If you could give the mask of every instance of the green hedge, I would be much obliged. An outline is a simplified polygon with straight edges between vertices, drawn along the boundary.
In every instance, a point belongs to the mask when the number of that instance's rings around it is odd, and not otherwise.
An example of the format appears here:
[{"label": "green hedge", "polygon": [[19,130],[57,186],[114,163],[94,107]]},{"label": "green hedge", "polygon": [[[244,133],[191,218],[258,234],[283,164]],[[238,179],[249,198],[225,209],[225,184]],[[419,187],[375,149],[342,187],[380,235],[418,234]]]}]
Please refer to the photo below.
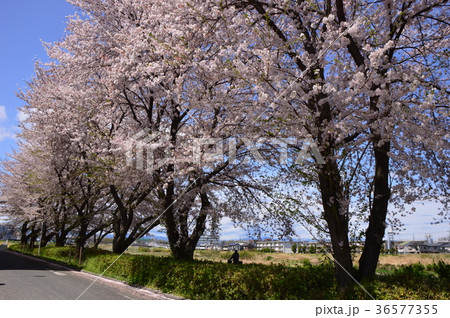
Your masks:
[{"label": "green hedge", "polygon": [[87,259],[85,266],[86,270],[123,280],[133,285],[147,286],[160,289],[164,292],[173,293],[192,299],[323,299],[336,298],[333,274],[333,268],[329,265],[325,265],[298,267],[288,267],[281,265],[268,265],[254,264],[232,265],[222,263],[206,261],[181,261],[168,257],[160,257],[140,255],[130,255],[124,254],[119,258],[115,255],[101,255]]}]

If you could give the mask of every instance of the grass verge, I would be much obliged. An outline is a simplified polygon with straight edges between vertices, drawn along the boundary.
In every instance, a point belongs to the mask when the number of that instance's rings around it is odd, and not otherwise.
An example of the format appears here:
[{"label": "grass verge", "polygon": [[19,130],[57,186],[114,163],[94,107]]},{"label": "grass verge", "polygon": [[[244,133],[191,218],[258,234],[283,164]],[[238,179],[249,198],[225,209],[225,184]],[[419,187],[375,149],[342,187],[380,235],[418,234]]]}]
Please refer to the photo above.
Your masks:
[{"label": "grass verge", "polygon": [[[245,264],[237,266],[219,262],[201,260],[187,261],[179,261],[170,257],[124,254],[120,257],[108,251],[92,249],[86,249],[82,264],[71,258],[71,247],[47,247],[41,249],[41,258],[52,260],[78,267],[93,273],[100,274],[107,270],[103,275],[124,281],[131,285],[136,285],[159,289],[166,293],[170,293],[192,299],[222,299],[226,300],[239,299],[341,299],[341,295],[336,290],[333,265],[326,262],[315,265],[306,262],[301,266],[287,266],[279,264]],[[426,266],[418,264],[405,266],[390,266],[372,282],[364,283],[364,287],[377,299],[450,299],[450,265],[440,262]],[[352,292],[346,295],[346,299],[365,299],[369,298],[359,287]],[[16,244],[9,249],[35,255],[37,250],[23,249]]]}]

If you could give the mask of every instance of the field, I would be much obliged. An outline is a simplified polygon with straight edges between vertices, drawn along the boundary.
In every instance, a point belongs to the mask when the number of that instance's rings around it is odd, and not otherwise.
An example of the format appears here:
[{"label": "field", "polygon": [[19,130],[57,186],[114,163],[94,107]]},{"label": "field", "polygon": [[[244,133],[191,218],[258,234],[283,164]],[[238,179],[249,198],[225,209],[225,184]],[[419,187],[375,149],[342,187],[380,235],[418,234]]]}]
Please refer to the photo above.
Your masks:
[{"label": "field", "polygon": [[[330,256],[322,254],[298,254],[276,253],[263,253],[256,251],[239,251],[240,258],[244,263],[267,264],[279,264],[287,266],[293,266],[302,265],[306,263],[310,263],[316,265],[327,260]],[[441,261],[450,265],[450,254],[407,254],[387,255],[380,255],[379,265],[392,265],[396,266],[417,264],[428,265]],[[197,250],[193,257],[198,260],[204,260],[218,262],[226,262],[233,252],[227,251]],[[170,256],[170,250],[162,248],[152,248],[131,246],[127,252],[131,254],[136,254],[160,256]],[[104,244],[99,247],[106,250],[111,250],[110,245]],[[354,265],[357,266],[360,254],[354,256]]]},{"label": "field", "polygon": [[[241,255],[244,265],[231,265],[226,263],[226,259],[230,256],[231,252],[207,251],[196,251],[195,261],[181,261],[171,258],[167,249],[157,248],[133,247],[122,255],[116,255],[104,249],[86,248],[81,265],[73,257],[73,248],[68,247],[58,248],[49,246],[41,249],[41,257],[67,264],[76,268],[125,281],[129,284],[159,289],[165,292],[191,299],[369,299],[373,298],[378,299],[450,299],[450,255],[416,255],[382,256],[377,277],[374,281],[362,283],[367,293],[358,286],[344,295],[338,292],[335,281],[333,265],[324,255],[312,254],[285,254],[242,251]],[[14,250],[36,255],[38,250],[23,249],[16,244],[9,247]]]}]

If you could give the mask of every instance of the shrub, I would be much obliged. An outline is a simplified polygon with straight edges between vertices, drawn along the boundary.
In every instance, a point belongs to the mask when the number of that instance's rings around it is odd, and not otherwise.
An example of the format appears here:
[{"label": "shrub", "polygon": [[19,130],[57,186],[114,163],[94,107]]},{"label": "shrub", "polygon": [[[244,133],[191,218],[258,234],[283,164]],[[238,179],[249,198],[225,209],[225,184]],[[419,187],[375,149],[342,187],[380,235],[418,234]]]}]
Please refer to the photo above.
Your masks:
[{"label": "shrub", "polygon": [[164,253],[168,251],[168,249],[162,248],[153,248],[152,251],[156,253]]},{"label": "shrub", "polygon": [[275,251],[274,249],[268,248],[262,248],[258,250],[258,252],[263,253],[274,253]]},{"label": "shrub", "polygon": [[297,244],[292,244],[291,249],[294,254],[297,253],[297,248],[298,250]]},{"label": "shrub", "polygon": [[419,277],[423,275],[425,270],[425,267],[421,264],[413,264],[407,266],[403,265],[398,269],[396,274],[399,276],[403,276],[406,279],[411,279]]},{"label": "shrub", "polygon": [[431,269],[438,274],[439,278],[445,280],[449,283],[450,283],[450,264],[447,264],[442,261],[442,260],[437,263],[438,264],[435,263],[431,265]]},{"label": "shrub", "polygon": [[[207,261],[182,261],[176,260],[171,257],[159,257],[143,255],[130,255],[124,254],[106,271],[104,275],[124,280],[129,283],[161,289],[164,292],[169,292],[181,295],[193,299],[325,299],[329,297],[335,297],[333,271],[332,267],[327,265],[311,266],[306,269],[302,267],[287,267],[279,265],[244,264],[239,266]],[[84,269],[100,273],[106,270],[115,259],[116,255],[100,255],[86,261]]]},{"label": "shrub", "polygon": [[137,252],[142,253],[147,253],[151,251],[149,247],[138,247],[137,250]]},{"label": "shrub", "polygon": [[305,266],[312,266],[312,265],[309,259],[305,259],[303,260],[302,261],[302,265]]}]

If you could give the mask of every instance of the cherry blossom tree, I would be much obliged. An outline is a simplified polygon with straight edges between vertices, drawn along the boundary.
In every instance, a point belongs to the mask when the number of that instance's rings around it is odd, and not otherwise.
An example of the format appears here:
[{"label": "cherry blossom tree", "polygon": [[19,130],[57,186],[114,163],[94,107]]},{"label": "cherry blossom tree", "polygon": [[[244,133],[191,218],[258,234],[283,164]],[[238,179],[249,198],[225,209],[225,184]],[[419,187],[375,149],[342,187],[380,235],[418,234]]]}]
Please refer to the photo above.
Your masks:
[{"label": "cherry blossom tree", "polygon": [[[194,68],[200,58],[205,63],[217,63],[216,50],[208,47],[214,43],[208,25],[201,26],[207,33],[198,33],[194,25],[187,35],[180,35],[186,22],[197,23],[198,15],[194,7],[181,21],[174,23],[187,6],[174,3],[141,3],[125,1],[75,1],[83,11],[84,17],[74,16],[68,23],[68,35],[62,41],[48,46],[48,54],[54,61],[36,68],[36,79],[29,84],[30,89],[20,95],[28,104],[23,110],[28,116],[20,137],[30,144],[41,145],[48,160],[42,162],[45,173],[41,187],[48,190],[49,197],[64,199],[51,201],[54,207],[69,206],[73,225],[66,228],[77,232],[76,243],[80,249],[89,237],[109,227],[114,234],[114,251],[122,252],[136,239],[161,222],[166,229],[174,256],[181,258],[192,258],[194,250],[208,220],[216,220],[223,212],[214,210],[224,199],[217,192],[225,186],[230,192],[239,186],[257,190],[263,188],[249,179],[242,180],[244,169],[228,159],[212,165],[201,157],[193,161],[196,151],[203,152],[214,146],[215,139],[226,140],[240,127],[235,124],[236,117],[242,121],[245,116],[239,108],[242,97],[227,93],[232,79],[227,74],[221,75],[208,68]],[[170,161],[161,165],[163,151],[156,151],[152,154],[158,167],[131,165],[125,154],[133,151],[132,139],[141,132],[166,140],[160,144],[171,152]],[[194,140],[207,141],[213,138],[213,143],[196,144]],[[241,151],[243,145],[237,145],[235,152]],[[224,100],[228,100],[229,107],[225,109]]]},{"label": "cherry blossom tree", "polygon": [[[36,68],[37,78],[22,97],[28,104],[23,111],[29,115],[21,138],[45,155],[36,155],[36,151],[27,151],[21,156],[40,161],[42,185],[37,199],[38,207],[44,197],[53,209],[67,211],[74,216],[81,246],[89,236],[108,228],[114,232],[115,252],[123,252],[131,242],[158,224],[165,227],[174,257],[191,260],[196,245],[208,222],[215,222],[226,214],[239,222],[256,223],[275,215],[259,210],[267,202],[268,184],[290,203],[276,217],[289,233],[294,220],[311,223],[330,237],[338,285],[345,290],[353,284],[355,275],[361,280],[374,276],[387,222],[395,223],[395,215],[387,212],[419,199],[438,200],[444,204],[442,219],[448,218],[449,151],[448,112],[448,45],[450,28],[446,20],[447,0],[330,1],[274,0],[169,1],[105,0],[69,0],[81,10],[69,20],[65,38],[47,47],[52,63]],[[353,271],[349,233],[364,221],[368,225],[365,235],[365,247],[359,263],[359,277]],[[300,162],[294,159],[273,167],[279,174],[275,176],[265,163],[274,163],[285,149],[295,158],[304,153],[306,141],[313,141],[316,162]],[[246,160],[256,153],[250,141],[260,137],[287,143],[278,148],[260,147],[264,163]],[[290,197],[285,189],[289,186],[297,192]]]},{"label": "cherry blossom tree", "polygon": [[[201,156],[194,161],[196,151],[207,152],[216,143],[196,144],[197,140],[203,141],[221,139],[224,148],[229,147],[230,138],[242,125],[236,125],[247,117],[241,106],[244,102],[242,88],[238,91],[230,90],[233,78],[230,74],[217,74],[218,64],[227,63],[218,54],[209,24],[199,25],[198,6],[191,6],[185,3],[156,1],[147,3],[124,1],[72,1],[83,10],[84,17],[73,17],[68,26],[69,35],[62,41],[49,48],[49,55],[58,62],[58,67],[64,75],[71,74],[70,85],[85,88],[75,100],[86,100],[86,105],[96,109],[96,114],[89,114],[89,118],[104,128],[109,127],[111,142],[117,146],[115,150],[116,158],[123,158],[125,153],[135,153],[140,149],[133,149],[134,138],[138,135],[158,144],[160,149],[147,150],[145,164],[141,164],[142,158],[132,161],[131,167],[118,159],[113,166],[117,170],[132,174],[132,179],[122,189],[139,189],[141,196],[132,191],[124,198],[116,192],[116,183],[109,187],[120,214],[132,213],[135,203],[142,202],[147,204],[161,216],[154,225],[161,221],[167,232],[173,254],[180,258],[192,258],[195,247],[204,230],[208,217],[221,212],[213,210],[213,203],[220,197],[217,193],[223,186],[244,188],[257,190],[263,187],[249,179],[238,182],[245,168],[227,159],[214,164],[206,163]],[[143,176],[138,176],[139,170],[147,170]],[[130,201],[128,211],[123,201]],[[245,148],[240,145],[236,149],[237,153]],[[171,153],[169,158],[165,158],[165,150]],[[126,226],[121,233],[129,233]],[[209,8],[202,5],[202,10]],[[254,168],[248,166],[247,171]]]},{"label": "cherry blossom tree", "polygon": [[[321,203],[318,220],[325,219],[324,230],[330,234],[339,287],[352,285],[353,268],[348,237],[350,220],[358,215],[368,222],[365,246],[360,262],[360,278],[374,276],[385,228],[389,202],[399,206],[417,199],[435,199],[447,204],[448,192],[448,111],[448,42],[449,28],[445,18],[447,6],[446,1],[315,1],[251,1],[225,1],[220,4],[222,18],[240,25],[234,35],[242,39],[231,65],[245,80],[244,87],[251,81],[254,89],[253,99],[258,99],[261,111],[254,123],[262,129],[282,137],[313,138],[316,142],[325,164],[301,168],[294,166],[289,169],[291,179],[313,186],[295,201],[305,206]],[[235,14],[234,19],[227,17],[231,11]]]}]

